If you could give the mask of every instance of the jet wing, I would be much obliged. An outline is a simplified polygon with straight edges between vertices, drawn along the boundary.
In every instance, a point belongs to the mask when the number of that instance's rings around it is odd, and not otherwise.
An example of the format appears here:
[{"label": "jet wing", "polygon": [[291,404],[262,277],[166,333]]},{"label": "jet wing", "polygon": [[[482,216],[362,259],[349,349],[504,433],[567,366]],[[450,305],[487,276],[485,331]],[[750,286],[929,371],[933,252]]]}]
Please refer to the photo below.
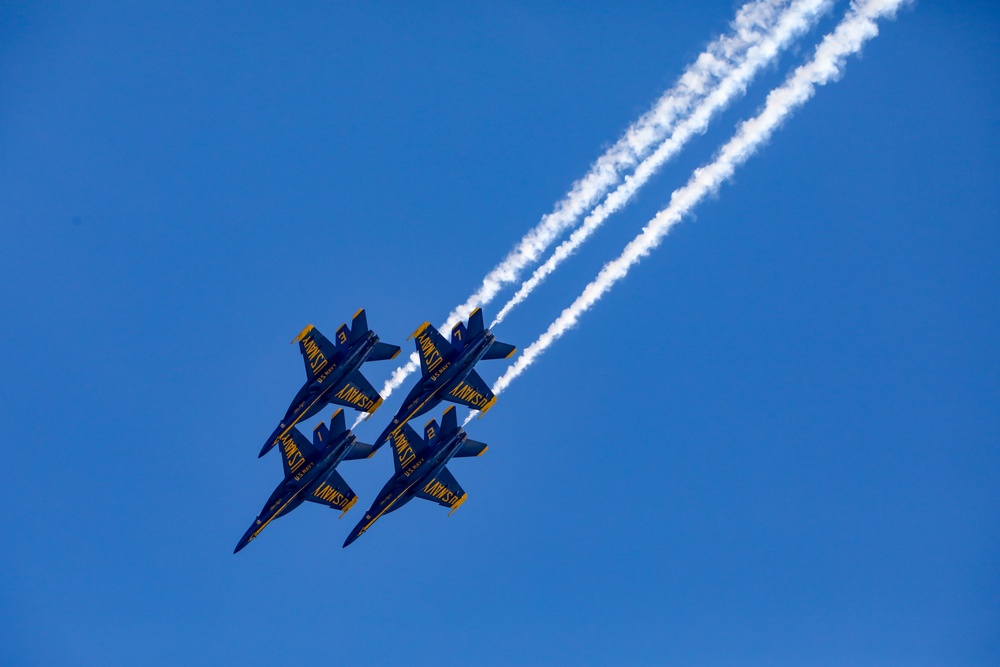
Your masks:
[{"label": "jet wing", "polygon": [[357,500],[357,496],[338,472],[334,469],[323,481],[316,486],[306,498],[306,500],[343,511],[341,516],[349,510]]},{"label": "jet wing", "polygon": [[298,335],[294,342],[298,342],[301,354],[302,354],[308,381],[312,382],[320,372],[327,368],[333,361],[336,354],[336,348],[320,331],[310,324]]},{"label": "jet wing", "polygon": [[421,368],[423,377],[433,377],[446,366],[446,359],[450,358],[454,349],[429,322],[425,322],[410,336],[415,339],[416,347],[420,360]]},{"label": "jet wing", "polygon": [[339,390],[329,396],[329,402],[353,408],[371,414],[382,404],[382,397],[358,370],[349,375]]},{"label": "jet wing", "polygon": [[436,477],[425,484],[423,488],[416,492],[414,496],[435,502],[454,511],[467,499],[467,495],[446,467],[440,471]]},{"label": "jet wing", "polygon": [[464,405],[473,409],[485,412],[495,399],[494,394],[478,373],[474,369],[469,372],[467,376],[449,391],[443,398],[448,401]]}]

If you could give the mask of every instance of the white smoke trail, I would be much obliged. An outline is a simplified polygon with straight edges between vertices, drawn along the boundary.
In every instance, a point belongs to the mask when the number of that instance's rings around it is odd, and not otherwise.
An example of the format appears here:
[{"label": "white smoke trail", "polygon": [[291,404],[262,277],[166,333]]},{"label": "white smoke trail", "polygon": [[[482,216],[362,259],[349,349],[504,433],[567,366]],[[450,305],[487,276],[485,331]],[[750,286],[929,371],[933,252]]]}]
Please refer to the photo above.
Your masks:
[{"label": "white smoke trail", "polygon": [[553,212],[546,215],[484,279],[479,289],[453,311],[448,321],[456,322],[478,307],[490,302],[505,284],[516,281],[522,269],[537,260],[553,241],[619,181],[622,172],[633,167],[657,144],[672,131],[675,121],[702,97],[714,89],[717,81],[742,62],[749,49],[767,37],[773,29],[777,15],[788,5],[789,0],[754,0],[743,5],[731,25],[731,34],[721,36],[712,42],[680,78],[675,86],[662,95],[653,108],[629,127],[621,138],[596,161],[589,171],[556,206]]},{"label": "white smoke trail", "polygon": [[847,57],[859,51],[864,43],[878,35],[877,19],[894,15],[907,0],[855,0],[841,23],[821,41],[811,61],[797,68],[782,86],[771,91],[759,115],[742,123],[734,136],[722,149],[713,162],[696,170],[687,184],[674,192],[668,207],[657,214],[627,246],[620,256],[604,266],[595,280],[590,283],[577,298],[495,383],[493,391],[499,395],[554,342],[575,324],[581,315],[591,307],[617,282],[626,276],[630,269],[653,250],[670,230],[697,204],[707,195],[714,191],[734,173],[735,169],[753,155],[791,113],[811,98],[817,87],[837,78],[841,73]]},{"label": "white smoke trail", "polygon": [[706,130],[712,117],[743,92],[756,74],[791,43],[801,37],[831,6],[833,0],[797,0],[781,17],[771,33],[764,39],[747,50],[745,61],[726,75],[712,92],[703,98],[685,120],[677,125],[672,134],[651,155],[641,162],[634,172],[596,208],[585,218],[583,224],[575,230],[531,276],[497,314],[491,327],[503,321],[512,309],[525,300],[532,291],[599,228],[608,217],[626,205],[634,195],[659,169],[665,162],[678,153],[691,137]]},{"label": "white smoke trail", "polygon": [[[503,261],[484,277],[481,285],[465,302],[454,309],[440,329],[448,330],[475,309],[490,302],[504,285],[516,281],[524,268],[535,261],[561,233],[573,225],[578,218],[619,182],[622,173],[635,165],[672,131],[677,120],[714,89],[718,82],[743,63],[749,50],[769,36],[791,0],[752,0],[741,7],[732,23],[730,33],[716,38],[685,72],[674,86],[659,99],[652,109],[629,127],[621,138],[596,161],[587,174],[573,185],[569,193],[527,233]],[[383,399],[388,398],[419,365],[419,359],[414,351],[406,364],[396,369],[386,382],[381,392]]]}]

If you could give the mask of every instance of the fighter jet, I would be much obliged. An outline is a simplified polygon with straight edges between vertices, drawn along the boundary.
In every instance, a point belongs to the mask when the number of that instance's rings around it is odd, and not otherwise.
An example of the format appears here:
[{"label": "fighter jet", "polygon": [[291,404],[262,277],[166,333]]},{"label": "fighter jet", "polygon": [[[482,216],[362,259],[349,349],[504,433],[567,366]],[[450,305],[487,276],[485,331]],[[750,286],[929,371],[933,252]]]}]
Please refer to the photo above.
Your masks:
[{"label": "fighter jet", "polygon": [[371,415],[382,403],[381,397],[359,370],[365,361],[377,361],[395,358],[401,350],[398,346],[382,343],[374,332],[369,330],[364,309],[359,309],[353,317],[351,328],[343,323],[335,334],[336,344],[331,344],[320,331],[310,324],[291,343],[299,343],[305,366],[307,380],[292,401],[283,419],[262,447],[259,457],[264,455],[299,422],[316,414],[330,402],[357,409]]},{"label": "fighter jet", "polygon": [[454,457],[480,456],[487,450],[487,444],[469,439],[465,431],[458,426],[455,406],[451,406],[444,412],[440,429],[436,420],[431,420],[424,428],[425,437],[423,441],[410,425],[405,423],[392,434],[395,474],[385,485],[364,517],[352,531],[344,543],[345,548],[368,530],[375,521],[383,515],[398,509],[415,497],[427,499],[449,508],[453,512],[466,500],[467,495],[445,465]]},{"label": "fighter jet", "polygon": [[414,338],[421,365],[422,377],[405,398],[402,406],[375,443],[376,450],[407,421],[431,410],[444,400],[468,406],[485,415],[497,398],[474,368],[477,361],[508,358],[516,352],[515,346],[497,341],[492,333],[484,327],[482,310],[478,308],[470,314],[468,327],[461,321],[453,327],[450,344],[429,322],[423,323],[409,338]]},{"label": "fighter jet", "polygon": [[355,503],[358,497],[335,469],[341,461],[368,457],[375,450],[372,446],[358,441],[347,427],[343,409],[338,409],[333,416],[329,429],[323,422],[314,429],[312,445],[295,427],[277,438],[283,455],[284,478],[271,495],[261,512],[237,544],[234,553],[238,552],[252,540],[273,520],[288,513],[306,500],[342,510],[342,517]]}]

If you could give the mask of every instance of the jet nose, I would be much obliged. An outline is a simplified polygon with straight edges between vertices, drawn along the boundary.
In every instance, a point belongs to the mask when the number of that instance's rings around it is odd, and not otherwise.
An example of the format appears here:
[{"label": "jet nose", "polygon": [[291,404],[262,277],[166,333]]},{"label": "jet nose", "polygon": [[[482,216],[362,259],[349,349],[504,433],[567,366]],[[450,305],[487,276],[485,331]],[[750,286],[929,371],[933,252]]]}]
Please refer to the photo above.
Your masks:
[{"label": "jet nose", "polygon": [[237,553],[245,547],[248,543],[254,539],[255,535],[255,531],[260,523],[259,517],[246,531],[234,550],[233,554]]},{"label": "jet nose", "polygon": [[344,543],[342,548],[345,548],[351,544],[358,539],[363,532],[356,529],[347,537]]},{"label": "jet nose", "polygon": [[281,423],[272,433],[263,446],[258,455],[258,459],[262,457],[270,451],[274,446],[278,437],[286,430],[285,424]]},{"label": "jet nose", "polygon": [[252,539],[250,535],[244,535],[239,542],[235,548],[233,553],[235,554],[242,550]]}]

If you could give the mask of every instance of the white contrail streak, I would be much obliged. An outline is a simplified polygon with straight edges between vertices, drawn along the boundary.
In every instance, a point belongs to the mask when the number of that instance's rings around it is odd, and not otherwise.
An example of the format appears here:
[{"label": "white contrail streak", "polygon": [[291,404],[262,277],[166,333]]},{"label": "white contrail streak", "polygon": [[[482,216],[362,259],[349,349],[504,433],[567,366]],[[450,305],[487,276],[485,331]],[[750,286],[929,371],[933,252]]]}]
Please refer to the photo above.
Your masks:
[{"label": "white contrail streak", "polygon": [[493,391],[499,395],[555,341],[574,325],[582,314],[595,304],[613,285],[626,276],[630,269],[653,250],[670,230],[698,203],[732,176],[736,168],[752,156],[790,114],[813,96],[817,86],[825,84],[840,76],[847,57],[859,51],[864,43],[879,34],[876,19],[893,16],[907,0],[855,0],[841,23],[821,41],[811,61],[797,68],[782,86],[771,91],[759,115],[742,123],[734,136],[722,149],[713,162],[696,170],[687,184],[674,192],[668,207],[657,214],[627,246],[619,257],[605,265],[597,276],[577,298],[495,383]]},{"label": "white contrail streak", "polygon": [[[475,309],[490,302],[504,285],[516,281],[524,268],[535,261],[561,233],[573,225],[578,218],[619,182],[622,173],[633,167],[673,131],[678,118],[682,117],[702,98],[713,90],[717,83],[745,61],[748,51],[770,35],[779,17],[786,9],[791,0],[753,0],[742,7],[731,24],[731,32],[714,40],[679,79],[677,83],[660,98],[651,110],[630,126],[622,137],[596,161],[587,174],[573,185],[569,193],[532,229],[528,232],[502,262],[485,276],[480,287],[467,300],[452,311],[440,329],[448,330]],[[406,364],[395,370],[380,392],[384,400],[420,365],[414,351]]]},{"label": "white contrail streak", "polygon": [[736,97],[744,92],[755,75],[785,48],[804,34],[831,6],[833,0],[798,0],[782,14],[773,30],[767,37],[748,49],[744,62],[727,74],[710,94],[704,97],[685,120],[677,125],[672,134],[619,185],[554,252],[552,256],[534,272],[497,314],[491,327],[503,321],[512,309],[526,299],[531,292],[566,259],[572,255],[608,217],[626,205],[634,195],[659,169],[665,162],[678,153],[691,137],[706,130],[712,117]]}]

